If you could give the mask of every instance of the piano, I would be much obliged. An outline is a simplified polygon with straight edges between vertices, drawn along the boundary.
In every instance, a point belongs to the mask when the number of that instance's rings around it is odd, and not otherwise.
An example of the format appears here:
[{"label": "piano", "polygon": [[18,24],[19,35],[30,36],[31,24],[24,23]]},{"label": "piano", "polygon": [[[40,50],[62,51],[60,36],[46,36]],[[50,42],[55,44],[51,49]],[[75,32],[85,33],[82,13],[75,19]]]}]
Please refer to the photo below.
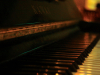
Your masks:
[{"label": "piano", "polygon": [[[98,71],[95,65],[96,71],[92,73],[90,72],[91,70],[85,69],[84,64],[82,64],[88,61],[88,57],[91,62],[96,61],[100,60],[95,58],[96,53],[99,59],[99,45],[96,45],[99,40],[99,29],[99,23],[86,22],[82,20],[82,17],[80,13],[73,0],[12,0],[8,1],[9,0],[2,1],[4,0],[0,1],[1,14],[0,27],[0,74],[3,75],[9,74],[12,75],[94,75],[94,74],[98,75],[100,74],[99,69]],[[92,53],[92,49],[94,54],[90,54],[91,51]],[[91,29],[88,27],[92,27]],[[95,72],[99,71],[98,72],[98,73]],[[98,67],[100,66],[99,64]]]}]

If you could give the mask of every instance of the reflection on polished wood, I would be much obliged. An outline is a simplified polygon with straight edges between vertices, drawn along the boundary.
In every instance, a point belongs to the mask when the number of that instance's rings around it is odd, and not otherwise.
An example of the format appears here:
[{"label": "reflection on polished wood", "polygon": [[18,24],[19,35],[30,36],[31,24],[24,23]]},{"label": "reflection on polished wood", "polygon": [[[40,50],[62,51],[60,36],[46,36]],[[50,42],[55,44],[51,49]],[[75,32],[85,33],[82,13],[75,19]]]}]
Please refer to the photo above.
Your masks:
[{"label": "reflection on polished wood", "polygon": [[89,55],[85,60],[83,64],[78,66],[80,67],[79,68],[76,73],[73,73],[73,75],[100,75],[100,39],[99,41],[95,47],[94,47],[92,51]]}]

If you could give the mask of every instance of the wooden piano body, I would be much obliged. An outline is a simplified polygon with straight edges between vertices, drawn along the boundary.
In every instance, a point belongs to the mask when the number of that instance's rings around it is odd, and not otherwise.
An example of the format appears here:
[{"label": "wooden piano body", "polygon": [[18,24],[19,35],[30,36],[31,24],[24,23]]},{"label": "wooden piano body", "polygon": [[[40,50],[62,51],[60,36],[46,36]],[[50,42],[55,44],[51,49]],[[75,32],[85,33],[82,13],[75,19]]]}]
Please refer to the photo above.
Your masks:
[{"label": "wooden piano body", "polygon": [[[82,22],[82,17],[75,4],[73,0],[13,0],[9,1],[5,0],[7,1],[1,1],[1,17],[2,18],[0,22],[0,65],[3,69],[0,73],[6,74],[6,72],[4,73],[3,71],[6,70],[8,75],[9,73],[7,70],[9,65],[16,64],[11,62],[14,60],[14,61],[18,58],[29,53],[33,52],[33,54],[38,51],[38,49],[44,48],[46,46],[51,45],[56,42],[66,37],[66,39],[70,39],[70,37],[73,38],[71,37],[75,38],[78,34],[81,35],[81,29],[83,29],[83,30],[87,28],[88,27],[83,24],[88,25],[88,23],[83,21]],[[14,75],[34,75],[35,73],[21,73],[23,74],[18,73],[14,73],[10,71],[10,74],[12,73]],[[97,41],[97,34],[90,35],[89,33],[86,33],[87,37],[89,35],[94,38],[96,39],[93,45],[94,46]],[[41,73],[41,74],[36,73],[36,74],[37,75],[48,75],[50,74],[45,74]],[[54,73],[50,75],[59,75]],[[68,75],[66,74],[68,73],[64,74],[62,75]]]}]

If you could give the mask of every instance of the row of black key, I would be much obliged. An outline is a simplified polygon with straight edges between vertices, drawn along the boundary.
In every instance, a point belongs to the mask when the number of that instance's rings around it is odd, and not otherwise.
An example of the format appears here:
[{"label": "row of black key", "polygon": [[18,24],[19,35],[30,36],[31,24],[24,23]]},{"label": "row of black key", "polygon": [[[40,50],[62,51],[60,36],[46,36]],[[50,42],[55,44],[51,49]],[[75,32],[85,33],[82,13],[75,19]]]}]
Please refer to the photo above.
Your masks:
[{"label": "row of black key", "polygon": [[[47,46],[38,50],[35,52],[34,51],[30,53],[20,57],[21,58],[18,58],[10,62],[3,66],[2,70],[3,74],[8,73],[6,74],[21,75],[72,75],[72,72],[76,72],[79,67],[77,66],[82,64],[83,61],[84,63],[85,57],[87,57],[89,52],[90,52],[92,48],[95,44],[97,40],[96,35],[92,34],[89,35],[89,33],[83,33],[81,34],[76,36],[76,37],[69,39],[64,39],[60,41],[49,46]],[[5,72],[5,73],[3,72],[4,70]]]}]

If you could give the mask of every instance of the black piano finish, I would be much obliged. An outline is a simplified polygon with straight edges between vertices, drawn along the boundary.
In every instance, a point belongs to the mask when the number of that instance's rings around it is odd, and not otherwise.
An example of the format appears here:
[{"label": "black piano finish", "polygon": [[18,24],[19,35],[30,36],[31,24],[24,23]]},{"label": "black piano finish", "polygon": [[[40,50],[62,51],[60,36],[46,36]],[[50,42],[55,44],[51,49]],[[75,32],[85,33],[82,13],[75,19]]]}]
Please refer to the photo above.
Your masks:
[{"label": "black piano finish", "polygon": [[4,0],[0,1],[0,7],[2,12],[0,12],[1,13],[0,30],[0,55],[1,63],[12,59],[26,53],[36,49],[43,46],[47,45],[61,39],[65,37],[73,34],[80,30],[78,26],[78,22],[83,19],[82,18],[73,0],[8,0],[2,1]]},{"label": "black piano finish", "polygon": [[0,1],[1,3],[0,7],[2,12],[1,11],[1,16],[2,20],[0,22],[0,69],[1,67],[0,73],[1,75],[5,74],[22,75],[72,75],[71,71],[72,72],[76,72],[78,68],[78,64],[80,65],[91,50],[98,40],[98,38],[96,34],[87,33],[81,32],[80,28],[81,29],[85,30],[85,27],[81,24],[89,24],[85,22],[79,22],[83,19],[82,18],[73,0],[8,0],[10,1],[4,0],[6,1]]},{"label": "black piano finish", "polygon": [[20,26],[40,23],[45,23],[56,22],[63,21],[76,20],[76,19],[80,20],[82,19],[80,14],[73,0],[8,0],[10,1],[6,0],[1,0],[0,3],[0,10],[1,8],[0,13],[1,18],[0,23],[0,28],[5,28],[6,26],[6,28],[10,27],[11,29],[11,27]]}]

